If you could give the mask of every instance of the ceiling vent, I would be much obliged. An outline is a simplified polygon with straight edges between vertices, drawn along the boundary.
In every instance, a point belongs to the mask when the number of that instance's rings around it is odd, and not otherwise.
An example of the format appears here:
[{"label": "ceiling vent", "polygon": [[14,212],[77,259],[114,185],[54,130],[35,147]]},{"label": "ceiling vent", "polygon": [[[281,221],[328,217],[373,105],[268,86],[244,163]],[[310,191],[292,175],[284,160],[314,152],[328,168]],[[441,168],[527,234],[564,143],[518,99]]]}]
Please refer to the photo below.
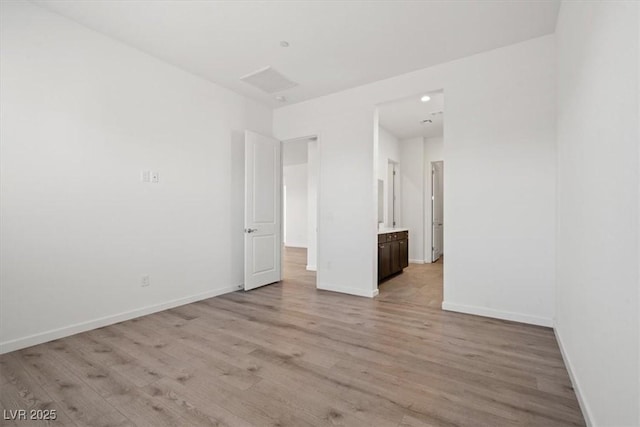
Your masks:
[{"label": "ceiling vent", "polygon": [[266,67],[242,77],[241,80],[269,94],[279,92],[299,85],[298,84],[290,80],[274,69],[269,66]]}]

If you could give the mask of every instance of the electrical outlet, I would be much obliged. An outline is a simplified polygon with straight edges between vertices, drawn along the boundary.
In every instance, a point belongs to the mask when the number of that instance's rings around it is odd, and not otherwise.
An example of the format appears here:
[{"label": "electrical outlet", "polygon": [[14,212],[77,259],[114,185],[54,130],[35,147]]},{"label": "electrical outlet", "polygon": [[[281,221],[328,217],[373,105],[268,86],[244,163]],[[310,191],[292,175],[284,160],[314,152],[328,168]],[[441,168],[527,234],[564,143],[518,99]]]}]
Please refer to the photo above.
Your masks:
[{"label": "electrical outlet", "polygon": [[147,170],[143,170],[141,173],[141,181],[145,183],[147,183],[151,182],[151,172]]},{"label": "electrical outlet", "polygon": [[143,275],[141,278],[141,287],[145,287],[150,286],[150,276],[148,275]]},{"label": "electrical outlet", "polygon": [[154,183],[159,183],[159,173],[157,172],[151,172],[151,182]]}]

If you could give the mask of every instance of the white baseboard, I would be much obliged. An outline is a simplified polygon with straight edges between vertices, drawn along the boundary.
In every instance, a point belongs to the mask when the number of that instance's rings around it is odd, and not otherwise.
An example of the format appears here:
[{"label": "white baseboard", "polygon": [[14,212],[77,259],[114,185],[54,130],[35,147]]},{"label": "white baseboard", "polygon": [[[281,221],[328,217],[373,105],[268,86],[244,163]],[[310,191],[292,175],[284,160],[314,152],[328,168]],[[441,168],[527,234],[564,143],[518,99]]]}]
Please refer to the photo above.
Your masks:
[{"label": "white baseboard", "polygon": [[409,263],[416,264],[423,264],[426,262],[423,260],[409,259]]},{"label": "white baseboard", "polygon": [[586,423],[587,427],[591,427],[595,425],[593,421],[592,413],[582,394],[580,384],[575,376],[572,363],[565,349],[561,335],[556,325],[554,331],[565,366],[566,367],[575,393],[584,418]]},{"label": "white baseboard", "polygon": [[317,266],[315,265],[307,265],[306,268],[307,271],[317,271]]},{"label": "white baseboard", "polygon": [[113,315],[103,317],[35,334],[25,337],[11,340],[0,343],[0,354],[2,354],[43,343],[79,333],[102,327],[161,311],[235,291],[240,290],[242,286],[237,285],[218,289],[158,304]]},{"label": "white baseboard", "polygon": [[513,321],[541,326],[553,327],[553,319],[512,312],[498,310],[480,307],[454,303],[443,301],[442,306],[443,310],[494,318]]},{"label": "white baseboard", "polygon": [[285,241],[284,246],[287,248],[302,249],[306,249],[308,248],[307,245],[294,243],[292,244],[286,243]]},{"label": "white baseboard", "polygon": [[348,294],[352,295],[365,297],[372,298],[378,295],[378,289],[372,290],[374,289],[369,290],[358,288],[348,287],[344,287],[327,284],[317,283],[317,289],[330,291]]}]

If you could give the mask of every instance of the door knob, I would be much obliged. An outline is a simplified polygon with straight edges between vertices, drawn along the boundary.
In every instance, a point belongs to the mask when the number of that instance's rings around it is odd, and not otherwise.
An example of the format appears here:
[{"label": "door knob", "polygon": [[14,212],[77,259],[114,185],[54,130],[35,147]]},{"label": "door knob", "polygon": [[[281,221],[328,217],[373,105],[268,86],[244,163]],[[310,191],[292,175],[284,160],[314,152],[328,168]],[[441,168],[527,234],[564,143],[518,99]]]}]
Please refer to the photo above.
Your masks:
[{"label": "door knob", "polygon": [[245,230],[246,233],[252,233],[258,231],[257,229],[247,228]]}]

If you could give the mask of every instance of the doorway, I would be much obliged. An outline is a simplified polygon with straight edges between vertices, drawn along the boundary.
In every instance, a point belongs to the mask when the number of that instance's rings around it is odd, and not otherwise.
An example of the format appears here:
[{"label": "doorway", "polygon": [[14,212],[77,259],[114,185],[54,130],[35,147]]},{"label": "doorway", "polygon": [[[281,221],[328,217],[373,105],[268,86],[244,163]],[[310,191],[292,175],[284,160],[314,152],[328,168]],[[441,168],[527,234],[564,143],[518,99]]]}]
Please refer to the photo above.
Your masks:
[{"label": "doorway", "polygon": [[[440,308],[443,300],[444,221],[443,196],[444,144],[444,90],[438,90],[421,93],[377,105],[374,115],[374,165],[378,171],[374,174],[378,196],[378,233],[398,232],[407,234],[408,260],[409,265],[395,275],[389,276],[379,273],[384,278],[378,282],[379,298],[386,300],[414,302]],[[377,255],[379,271],[384,262],[384,256]],[[383,245],[378,236],[378,250]]]},{"label": "doorway", "polygon": [[432,178],[431,183],[431,216],[432,220],[431,227],[432,231],[431,254],[431,261],[436,262],[441,258],[444,252],[444,223],[443,208],[444,184],[443,180],[444,174],[444,161],[431,162],[431,174]]},{"label": "doorway", "polygon": [[318,139],[315,135],[282,141],[282,225],[283,229],[282,256],[282,275],[284,284],[303,285],[316,286],[317,256],[317,217],[318,151],[317,147]]},{"label": "doorway", "polygon": [[251,290],[258,287],[278,282],[302,282],[316,287],[315,275],[317,252],[317,190],[319,174],[317,137],[313,136],[283,142],[248,130],[245,133],[245,167],[244,290]]}]

